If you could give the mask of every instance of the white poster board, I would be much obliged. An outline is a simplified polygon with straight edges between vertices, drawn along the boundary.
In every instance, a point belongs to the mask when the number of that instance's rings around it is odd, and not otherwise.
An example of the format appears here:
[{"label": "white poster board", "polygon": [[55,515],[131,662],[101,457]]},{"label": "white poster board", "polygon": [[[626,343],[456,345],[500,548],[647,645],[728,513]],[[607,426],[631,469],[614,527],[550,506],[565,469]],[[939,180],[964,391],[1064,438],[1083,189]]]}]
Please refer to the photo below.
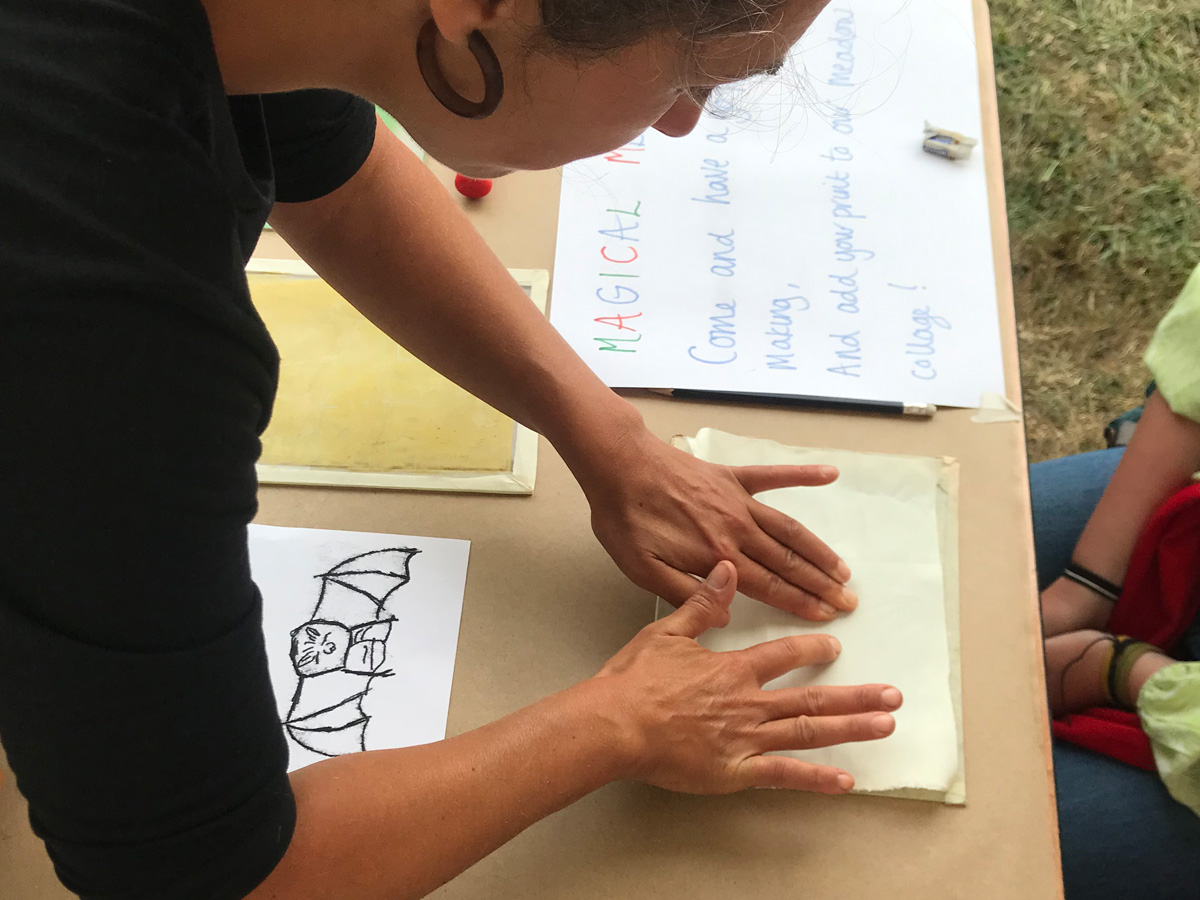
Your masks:
[{"label": "white poster board", "polygon": [[834,0],[797,46],[782,74],[720,89],[692,135],[672,139],[652,130],[617,151],[570,165],[564,171],[550,320],[609,386],[760,392],[976,406],[983,391],[1004,394],[1004,387],[983,147],[959,162],[922,152],[924,121],[977,138],[982,132],[978,70],[971,0]]}]

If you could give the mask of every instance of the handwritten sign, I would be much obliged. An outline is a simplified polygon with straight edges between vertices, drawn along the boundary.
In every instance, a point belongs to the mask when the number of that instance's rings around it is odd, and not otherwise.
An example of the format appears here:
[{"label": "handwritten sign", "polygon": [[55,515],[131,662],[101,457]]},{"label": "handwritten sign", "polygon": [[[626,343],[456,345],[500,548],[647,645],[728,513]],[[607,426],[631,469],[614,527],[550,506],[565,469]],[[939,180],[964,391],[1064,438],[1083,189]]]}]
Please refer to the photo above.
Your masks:
[{"label": "handwritten sign", "polygon": [[692,135],[676,140],[652,130],[616,151],[568,166],[564,171],[551,321],[609,386],[767,392],[977,406],[982,392],[1004,390],[983,148],[966,161],[950,161],[921,152],[924,121],[978,137],[982,130],[971,0],[833,0],[793,52],[782,75],[719,89]]}]

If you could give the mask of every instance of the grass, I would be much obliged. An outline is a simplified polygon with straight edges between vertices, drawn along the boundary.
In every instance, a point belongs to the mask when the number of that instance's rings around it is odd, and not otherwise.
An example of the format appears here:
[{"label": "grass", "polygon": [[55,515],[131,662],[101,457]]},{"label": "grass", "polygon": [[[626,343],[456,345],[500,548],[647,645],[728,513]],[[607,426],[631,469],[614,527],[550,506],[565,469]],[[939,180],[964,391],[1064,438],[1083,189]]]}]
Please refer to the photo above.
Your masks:
[{"label": "grass", "polygon": [[1140,359],[1150,336],[1200,256],[1200,0],[990,0],[991,7],[1030,457],[1036,460],[1102,447],[1103,424],[1139,403],[1149,375]]}]

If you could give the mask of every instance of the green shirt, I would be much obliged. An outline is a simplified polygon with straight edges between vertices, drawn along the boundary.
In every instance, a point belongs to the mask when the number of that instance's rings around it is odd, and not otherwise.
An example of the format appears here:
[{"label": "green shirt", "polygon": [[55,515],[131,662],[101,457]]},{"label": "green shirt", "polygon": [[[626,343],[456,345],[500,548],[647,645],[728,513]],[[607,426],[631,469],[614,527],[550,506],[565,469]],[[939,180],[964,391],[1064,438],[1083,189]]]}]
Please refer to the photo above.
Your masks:
[{"label": "green shirt", "polygon": [[1176,414],[1200,422],[1200,265],[1193,272],[1173,306],[1159,324],[1145,356],[1145,361],[1156,381],[1158,390]]}]

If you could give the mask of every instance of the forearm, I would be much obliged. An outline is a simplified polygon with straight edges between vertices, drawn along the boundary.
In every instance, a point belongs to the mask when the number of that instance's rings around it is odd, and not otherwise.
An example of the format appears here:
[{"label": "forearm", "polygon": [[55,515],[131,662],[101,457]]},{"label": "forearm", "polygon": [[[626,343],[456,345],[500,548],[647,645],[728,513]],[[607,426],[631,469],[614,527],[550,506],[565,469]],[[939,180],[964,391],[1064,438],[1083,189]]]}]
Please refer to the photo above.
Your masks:
[{"label": "forearm", "polygon": [[[1144,528],[1156,509],[1184,484],[1200,466],[1200,424],[1174,414],[1160,395],[1150,397],[1142,418],[1127,449],[1077,543],[1071,558],[1079,565],[1118,585],[1124,582],[1132,553]],[[1081,628],[1105,628],[1112,610],[1112,603],[1075,581],[1060,576],[1042,592],[1043,629],[1048,636]]]},{"label": "forearm", "polygon": [[465,389],[548,438],[571,464],[591,454],[605,452],[603,445],[642,429],[640,416],[629,403],[606,388],[533,305],[434,176],[385,128],[379,126],[374,150],[360,172],[337,192],[308,204],[277,204],[271,223],[323,277],[385,333]]},{"label": "forearm", "polygon": [[606,687],[592,679],[491,724],[446,741],[404,749],[352,754],[309,766],[292,774],[298,813],[296,830],[287,854],[269,878],[251,896],[252,900],[400,900],[423,897],[534,823],[622,775],[628,763],[622,727],[605,713],[606,705],[599,697]]},{"label": "forearm", "polygon": [[[375,149],[359,172],[337,191],[311,202],[277,206],[271,221],[294,248],[346,298],[385,333],[477,397],[548,438],[582,487],[591,507],[593,530],[624,573],[641,586],[677,603],[690,594],[696,577],[726,558],[738,567],[747,595],[803,616],[824,620],[856,603],[842,586],[850,575],[835,553],[797,523],[752,499],[759,490],[829,483],[837,475],[814,467],[724,467],[701,462],[651,435],[634,406],[606,387],[533,305],[437,181],[390,132],[378,126]],[[380,385],[380,390],[403,391],[404,385]]]},{"label": "forearm", "polygon": [[1157,392],[1147,402],[1143,416],[1121,461],[1076,546],[1074,560],[1114,583],[1123,582],[1137,540],[1155,510],[1167,499],[1187,483],[1200,466],[1200,424],[1175,414]]},{"label": "forearm", "polygon": [[677,611],[643,628],[595,677],[492,724],[447,741],[401,750],[357,753],[316,764],[292,775],[299,816],[287,854],[250,900],[402,900],[424,896],[526,828],[608,782],[626,778],[685,792],[721,794],[758,786],[844,793],[854,785],[844,770],[784,757],[765,758],[769,751],[807,749],[886,737],[895,725],[888,712],[900,706],[900,692],[886,685],[763,690],[763,685],[801,666],[830,664],[842,650],[834,639],[821,635],[792,636],[726,654],[707,651],[694,640],[710,628],[725,626],[737,587],[736,569],[723,561]]}]

